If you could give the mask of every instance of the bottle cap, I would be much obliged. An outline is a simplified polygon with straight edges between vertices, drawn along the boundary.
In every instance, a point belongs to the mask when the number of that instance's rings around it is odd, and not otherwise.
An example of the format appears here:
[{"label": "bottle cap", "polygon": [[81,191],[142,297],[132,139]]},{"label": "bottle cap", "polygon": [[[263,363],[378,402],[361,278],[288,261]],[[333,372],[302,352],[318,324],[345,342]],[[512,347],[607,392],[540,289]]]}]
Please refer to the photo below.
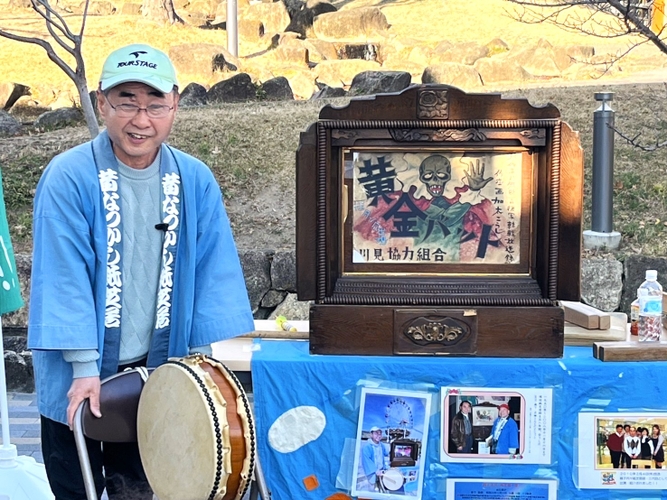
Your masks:
[{"label": "bottle cap", "polygon": [[657,270],[646,270],[645,278],[648,280],[656,280],[657,278]]}]

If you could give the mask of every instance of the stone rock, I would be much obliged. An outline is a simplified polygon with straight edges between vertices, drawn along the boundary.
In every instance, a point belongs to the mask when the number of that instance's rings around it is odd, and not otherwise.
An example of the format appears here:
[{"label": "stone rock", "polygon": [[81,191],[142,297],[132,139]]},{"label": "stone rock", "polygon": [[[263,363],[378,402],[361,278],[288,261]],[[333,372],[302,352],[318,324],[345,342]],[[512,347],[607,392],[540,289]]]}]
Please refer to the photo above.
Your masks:
[{"label": "stone rock", "polygon": [[431,64],[450,62],[458,63],[468,65],[474,64],[477,60],[488,56],[489,52],[489,48],[474,42],[456,43],[445,49],[434,50],[431,59]]},{"label": "stone rock", "polygon": [[80,123],[83,119],[83,112],[78,108],[61,108],[52,111],[48,111],[40,115],[34,123],[34,126],[40,129],[45,129],[49,130],[68,126]]},{"label": "stone rock", "polygon": [[258,88],[258,93],[268,100],[293,100],[294,96],[288,80],[284,76],[273,78],[265,82]]},{"label": "stone rock", "polygon": [[32,369],[32,356],[30,352],[24,355],[20,355],[13,351],[5,351],[4,358],[7,386],[7,390],[11,392],[22,392],[31,393],[35,391]]},{"label": "stone rock", "polygon": [[262,298],[261,303],[261,307],[268,308],[274,308],[283,302],[283,301],[287,295],[287,292],[274,290],[269,290],[266,295]]},{"label": "stone rock", "polygon": [[347,93],[344,88],[337,87],[330,87],[327,85],[322,85],[322,88],[315,93],[311,98],[314,99],[334,98],[345,97]]},{"label": "stone rock", "polygon": [[306,38],[314,23],[315,18],[323,14],[337,12],[337,8],[327,1],[322,0],[317,1],[304,4],[298,9],[287,7],[291,20],[285,31],[294,32],[298,34],[301,38]]},{"label": "stone rock", "polygon": [[244,102],[256,100],[256,88],[249,75],[245,73],[241,73],[221,82],[217,83],[211,87],[207,93],[207,99],[209,103],[214,102]]},{"label": "stone rock", "polygon": [[361,59],[371,61],[377,61],[378,57],[378,47],[374,44],[369,43],[367,44],[335,44],[337,56],[337,59]]},{"label": "stone rock", "polygon": [[[116,8],[111,2],[104,0],[99,0],[97,1],[91,1],[88,6],[87,14],[94,16],[106,16],[114,14],[116,12]],[[79,7],[79,12],[83,13],[85,5],[85,2],[82,2]]]},{"label": "stone rock", "polygon": [[3,137],[15,135],[20,131],[21,127],[21,123],[14,118],[13,116],[9,115],[6,111],[0,110],[0,137]]},{"label": "stone rock", "polygon": [[566,53],[576,62],[584,62],[589,60],[595,56],[596,52],[593,46],[576,45],[572,46],[568,46],[564,47]]},{"label": "stone rock", "polygon": [[610,312],[617,310],[620,305],[623,287],[623,266],[620,262],[613,258],[587,258],[582,260],[581,298],[584,302],[603,311]]},{"label": "stone rock", "polygon": [[141,4],[139,3],[124,3],[121,8],[120,14],[123,15],[141,15]]},{"label": "stone rock", "polygon": [[284,62],[295,64],[307,65],[309,58],[309,52],[306,46],[294,44],[280,45],[273,53],[274,60]]},{"label": "stone rock", "polygon": [[349,92],[350,95],[363,95],[400,92],[410,86],[411,82],[411,73],[394,71],[366,71],[356,75],[353,80]]},{"label": "stone rock", "polygon": [[8,7],[11,9],[30,9],[32,8],[32,4],[30,0],[9,0]]},{"label": "stone rock", "polygon": [[27,351],[27,337],[23,336],[7,335],[7,328],[3,327],[3,335],[5,335],[3,339],[3,345],[4,351],[12,351],[21,354]]},{"label": "stone rock", "polygon": [[254,19],[258,20],[263,24],[265,32],[269,33],[276,32],[276,33],[283,32],[290,23],[290,17],[284,4],[280,2],[267,3],[251,4],[239,14],[243,18]]},{"label": "stone rock", "polygon": [[289,320],[308,320],[311,301],[297,301],[297,294],[288,294],[284,301],[279,305],[276,308],[271,314],[268,319],[275,319],[279,316],[283,316]]},{"label": "stone rock", "polygon": [[244,276],[250,302],[253,313],[257,311],[262,299],[271,288],[271,261],[270,263],[271,252],[256,250],[239,251],[239,257]]},{"label": "stone rock", "polygon": [[30,95],[30,88],[24,85],[15,83],[0,83],[0,107],[7,112],[13,106],[20,97]]},{"label": "stone rock", "polygon": [[538,78],[556,78],[561,76],[561,70],[556,62],[556,55],[552,47],[542,44],[542,46],[521,49],[517,51],[512,50],[508,54],[508,60],[512,60],[524,68],[532,76]]},{"label": "stone rock", "polygon": [[327,60],[319,64],[312,70],[316,77],[316,82],[328,85],[332,87],[348,87],[356,75],[364,71],[375,71],[380,70],[381,66],[378,62],[352,59],[350,60]]},{"label": "stone rock", "polygon": [[485,45],[489,51],[488,54],[488,58],[496,55],[501,54],[507,53],[510,49],[507,43],[503,40],[499,38],[496,38],[491,41]]},{"label": "stone rock", "polygon": [[307,39],[303,42],[308,51],[309,62],[319,63],[325,60],[338,60],[338,53],[335,45],[333,42],[329,42],[316,39]]},{"label": "stone rock", "polygon": [[526,70],[516,62],[500,56],[495,57],[487,57],[480,59],[475,62],[474,67],[478,72],[484,85],[488,85],[492,83],[503,82],[522,82],[531,78]]},{"label": "stone rock", "polygon": [[273,257],[271,268],[271,272],[272,288],[278,290],[285,290],[291,292],[296,292],[296,256],[294,251],[277,251]]},{"label": "stone rock", "polygon": [[259,42],[266,32],[264,25],[261,20],[241,18],[237,22],[238,36],[240,40],[251,42]]},{"label": "stone rock", "polygon": [[192,43],[188,44],[176,45],[169,49],[169,56],[176,69],[177,73],[181,78],[185,75],[203,75],[212,76],[217,71],[236,71],[239,66],[239,60],[227,51],[226,47],[222,45],[202,43]]},{"label": "stone rock", "polygon": [[189,84],[185,87],[180,95],[179,106],[186,107],[193,107],[207,105],[207,88],[195,82]]},{"label": "stone rock", "polygon": [[667,258],[659,257],[650,257],[639,255],[629,255],[625,258],[624,265],[624,274],[625,278],[621,303],[621,311],[629,315],[631,302],[637,297],[637,289],[645,279],[645,270],[655,269],[658,273],[658,280],[667,290]]},{"label": "stone rock", "polygon": [[[415,46],[410,52],[408,56],[408,60],[413,63],[420,64],[425,67],[431,64],[431,63],[436,57],[436,52],[432,49],[428,47],[422,46]],[[439,59],[435,62],[441,62]]]},{"label": "stone rock", "polygon": [[479,73],[474,67],[457,63],[442,63],[430,66],[425,69],[422,78],[422,83],[428,83],[449,84],[460,88],[464,90],[480,87],[482,83]]},{"label": "stone rock", "polygon": [[194,14],[198,14],[203,17],[209,19],[213,19],[216,14],[218,4],[217,0],[195,0],[188,3],[186,7],[185,6],[185,11],[190,15]]},{"label": "stone rock", "polygon": [[375,7],[365,7],[367,8],[352,9],[322,14],[316,17],[313,23],[313,30],[317,38],[332,41],[365,42],[374,37],[381,36],[389,28],[389,24],[385,16],[379,8]]},{"label": "stone rock", "polygon": [[307,69],[294,67],[292,68],[283,68],[280,70],[283,76],[287,78],[295,97],[295,98],[307,100],[318,90],[315,82],[315,74],[311,71]]}]

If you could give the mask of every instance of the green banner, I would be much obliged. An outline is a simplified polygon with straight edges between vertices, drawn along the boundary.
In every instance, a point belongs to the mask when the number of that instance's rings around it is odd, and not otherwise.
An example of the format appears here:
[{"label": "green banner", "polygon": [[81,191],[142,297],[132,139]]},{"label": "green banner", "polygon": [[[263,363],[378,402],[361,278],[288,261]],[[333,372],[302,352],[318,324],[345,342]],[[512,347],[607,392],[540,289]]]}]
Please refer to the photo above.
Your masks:
[{"label": "green banner", "polygon": [[0,314],[3,314],[14,311],[23,306],[23,301],[20,292],[20,288],[12,245],[9,233],[9,229],[6,216],[6,211],[4,199],[4,192],[2,186],[2,174],[0,169]]}]

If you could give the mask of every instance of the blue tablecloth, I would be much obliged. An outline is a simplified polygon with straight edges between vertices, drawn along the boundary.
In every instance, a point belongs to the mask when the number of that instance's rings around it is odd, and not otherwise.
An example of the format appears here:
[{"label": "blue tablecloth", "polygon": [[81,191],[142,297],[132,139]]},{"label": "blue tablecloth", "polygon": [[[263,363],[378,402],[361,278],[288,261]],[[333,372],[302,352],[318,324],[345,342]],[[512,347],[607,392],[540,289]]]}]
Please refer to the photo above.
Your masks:
[{"label": "blue tablecloth", "polygon": [[[276,500],[313,499],[321,500],[337,492],[350,493],[345,488],[351,484],[353,454],[359,416],[360,390],[364,386],[404,390],[419,390],[439,394],[440,387],[553,388],[552,462],[547,465],[510,464],[441,463],[439,459],[440,410],[432,411],[429,427],[422,499],[444,499],[446,478],[558,479],[560,499],[667,499],[667,493],[658,491],[604,490],[578,490],[574,479],[577,454],[577,419],[580,411],[616,412],[620,411],[667,412],[667,362],[601,362],[593,358],[591,348],[566,347],[563,359],[336,356],[309,355],[307,342],[258,340],[251,364],[259,457],[262,463],[268,486]],[[268,443],[268,430],[277,418],[290,409],[303,405],[319,408],[326,416],[326,427],[318,439],[289,454],[277,452]],[[305,489],[303,479],[311,475],[317,478],[319,487],[311,491]]]}]

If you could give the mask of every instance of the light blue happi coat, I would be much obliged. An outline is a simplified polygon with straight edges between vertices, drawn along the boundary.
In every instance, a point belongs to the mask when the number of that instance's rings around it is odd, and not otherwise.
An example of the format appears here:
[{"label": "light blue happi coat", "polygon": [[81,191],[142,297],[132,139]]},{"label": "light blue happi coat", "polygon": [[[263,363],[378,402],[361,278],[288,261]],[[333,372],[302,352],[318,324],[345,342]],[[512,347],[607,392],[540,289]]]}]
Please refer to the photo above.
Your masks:
[{"label": "light blue happi coat", "polygon": [[[109,172],[118,165],[108,135],[105,131],[91,142],[80,145],[54,158],[46,169],[38,185],[35,201],[33,234],[34,244],[29,323],[28,345],[32,350],[39,409],[41,415],[66,424],[67,392],[72,382],[72,367],[63,357],[62,350],[95,349],[101,353],[98,365],[102,379],[116,372],[118,362],[119,328],[110,327],[108,280],[112,252],[108,228],[116,214],[105,209],[100,181],[101,171]],[[169,254],[164,252],[158,301],[159,312],[149,354],[149,366],[157,366],[170,357],[187,355],[189,347],[205,345],[253,330],[254,326],[243,276],[220,190],[209,168],[197,159],[166,145],[162,145],[160,167],[163,188],[167,178],[180,177],[178,189],[178,220],[174,222],[174,210],[163,189],[163,222],[170,224],[165,239],[173,239]]]}]

